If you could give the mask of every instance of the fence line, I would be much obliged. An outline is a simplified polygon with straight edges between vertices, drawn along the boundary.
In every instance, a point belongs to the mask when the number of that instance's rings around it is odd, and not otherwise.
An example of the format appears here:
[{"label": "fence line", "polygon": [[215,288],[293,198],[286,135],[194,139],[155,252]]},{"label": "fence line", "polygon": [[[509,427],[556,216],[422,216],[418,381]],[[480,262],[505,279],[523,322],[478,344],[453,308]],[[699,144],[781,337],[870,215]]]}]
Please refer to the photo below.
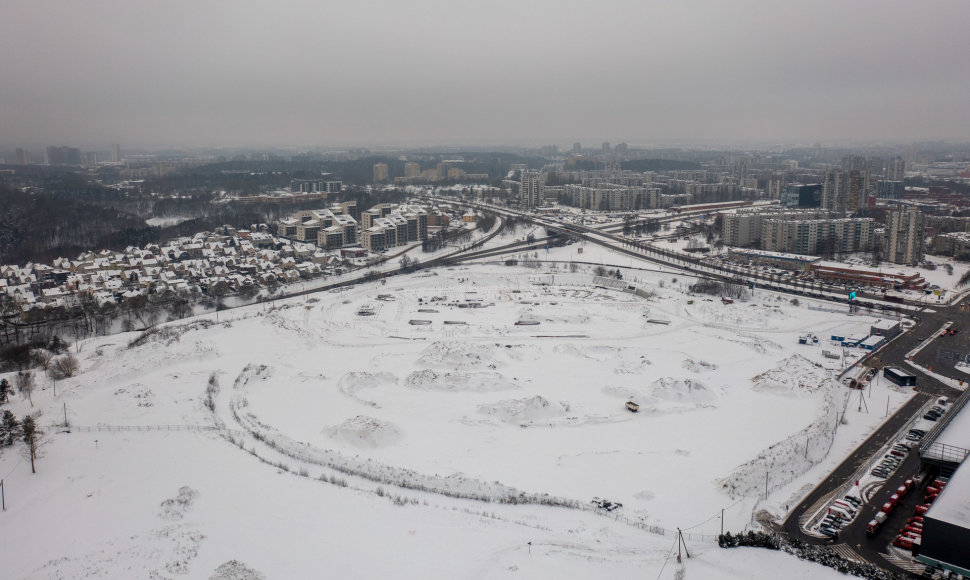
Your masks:
[{"label": "fence line", "polygon": [[88,426],[58,423],[47,425],[51,429],[69,432],[177,432],[215,432],[243,436],[249,434],[245,431],[225,429],[217,426],[195,425],[100,425]]},{"label": "fence line", "polygon": [[[63,430],[67,432],[105,433],[124,432],[215,432],[241,436],[256,437],[248,431],[227,429],[216,426],[196,425],[96,425],[92,426],[51,424],[50,428]],[[574,508],[579,510],[597,514],[656,535],[664,536],[677,533],[677,530],[670,530],[659,526],[646,524],[642,521],[629,518],[619,514],[605,514],[601,509],[594,506],[580,504]],[[683,532],[683,537],[688,540],[711,542],[717,542],[717,535]]]}]

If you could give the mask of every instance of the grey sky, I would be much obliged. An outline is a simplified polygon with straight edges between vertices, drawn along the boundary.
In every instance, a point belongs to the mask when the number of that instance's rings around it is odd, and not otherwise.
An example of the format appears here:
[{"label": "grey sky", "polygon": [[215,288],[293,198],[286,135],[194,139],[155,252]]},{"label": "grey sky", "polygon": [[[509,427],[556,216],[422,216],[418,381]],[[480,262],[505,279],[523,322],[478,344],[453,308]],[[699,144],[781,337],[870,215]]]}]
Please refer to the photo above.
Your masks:
[{"label": "grey sky", "polygon": [[99,146],[114,142],[148,145],[319,145],[401,143],[551,142],[566,144],[577,139],[646,143],[670,140],[914,140],[930,138],[970,139],[970,6],[966,2],[832,1],[798,2],[489,1],[427,0],[391,1],[278,0],[263,2],[192,0],[141,1],[3,0],[0,11],[0,143]]}]

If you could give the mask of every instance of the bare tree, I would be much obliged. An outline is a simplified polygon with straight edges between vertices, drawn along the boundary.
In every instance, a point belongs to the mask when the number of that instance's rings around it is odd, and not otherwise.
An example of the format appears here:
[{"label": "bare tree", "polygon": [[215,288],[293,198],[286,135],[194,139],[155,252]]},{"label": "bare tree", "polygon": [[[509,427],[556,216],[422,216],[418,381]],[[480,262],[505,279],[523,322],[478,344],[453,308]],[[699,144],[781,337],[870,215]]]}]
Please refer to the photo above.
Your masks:
[{"label": "bare tree", "polygon": [[31,352],[31,357],[39,367],[45,370],[45,372],[49,372],[51,362],[54,357],[53,353],[45,349],[33,349]]},{"label": "bare tree", "polygon": [[33,407],[32,398],[32,393],[36,384],[34,375],[32,371],[28,370],[24,371],[19,371],[16,376],[17,387],[22,396],[26,397],[30,402],[31,407]]},{"label": "bare tree", "polygon": [[56,380],[60,380],[66,378],[75,376],[79,369],[79,363],[76,357],[71,354],[66,355],[53,359],[49,366],[49,371],[52,378]]}]

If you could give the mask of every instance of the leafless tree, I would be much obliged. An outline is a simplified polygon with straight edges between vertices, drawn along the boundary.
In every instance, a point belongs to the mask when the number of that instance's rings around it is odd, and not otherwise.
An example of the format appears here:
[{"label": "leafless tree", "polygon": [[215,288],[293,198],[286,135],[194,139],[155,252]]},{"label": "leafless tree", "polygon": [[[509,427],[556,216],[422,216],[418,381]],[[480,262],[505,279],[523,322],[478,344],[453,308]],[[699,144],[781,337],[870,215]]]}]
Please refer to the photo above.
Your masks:
[{"label": "leafless tree", "polygon": [[52,379],[59,380],[77,375],[79,368],[79,363],[76,357],[70,354],[67,354],[52,360],[49,366],[49,371]]},{"label": "leafless tree", "polygon": [[34,371],[26,370],[17,373],[16,378],[17,386],[22,396],[26,397],[30,402],[31,407],[33,407],[32,394],[36,384],[33,372]]}]

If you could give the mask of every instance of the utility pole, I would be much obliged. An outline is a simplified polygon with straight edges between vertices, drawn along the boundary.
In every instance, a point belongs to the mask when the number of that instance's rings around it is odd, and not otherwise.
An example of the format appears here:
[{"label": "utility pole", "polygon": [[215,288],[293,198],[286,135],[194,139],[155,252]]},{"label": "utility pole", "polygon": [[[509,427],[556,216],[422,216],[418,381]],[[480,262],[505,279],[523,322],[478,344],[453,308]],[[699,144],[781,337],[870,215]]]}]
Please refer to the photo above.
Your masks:
[{"label": "utility pole", "polygon": [[723,507],[721,510],[721,535],[725,534],[724,533],[724,513],[725,509]]},{"label": "utility pole", "polygon": [[4,481],[0,479],[0,504],[2,504],[2,511],[5,511],[5,502]]},{"label": "utility pole", "polygon": [[678,529],[678,533],[677,544],[678,550],[677,563],[681,563],[682,561],[681,550],[681,539],[682,537],[681,532],[679,527]]},{"label": "utility pole", "polygon": [[63,407],[64,413],[64,426],[67,427],[68,425],[68,421],[66,409],[66,404],[65,402]]},{"label": "utility pole", "polygon": [[677,562],[680,563],[682,562],[681,553],[681,544],[683,544],[683,549],[689,559],[690,557],[689,551],[686,546],[686,542],[683,538],[683,535],[679,527],[678,529],[678,551]]}]

